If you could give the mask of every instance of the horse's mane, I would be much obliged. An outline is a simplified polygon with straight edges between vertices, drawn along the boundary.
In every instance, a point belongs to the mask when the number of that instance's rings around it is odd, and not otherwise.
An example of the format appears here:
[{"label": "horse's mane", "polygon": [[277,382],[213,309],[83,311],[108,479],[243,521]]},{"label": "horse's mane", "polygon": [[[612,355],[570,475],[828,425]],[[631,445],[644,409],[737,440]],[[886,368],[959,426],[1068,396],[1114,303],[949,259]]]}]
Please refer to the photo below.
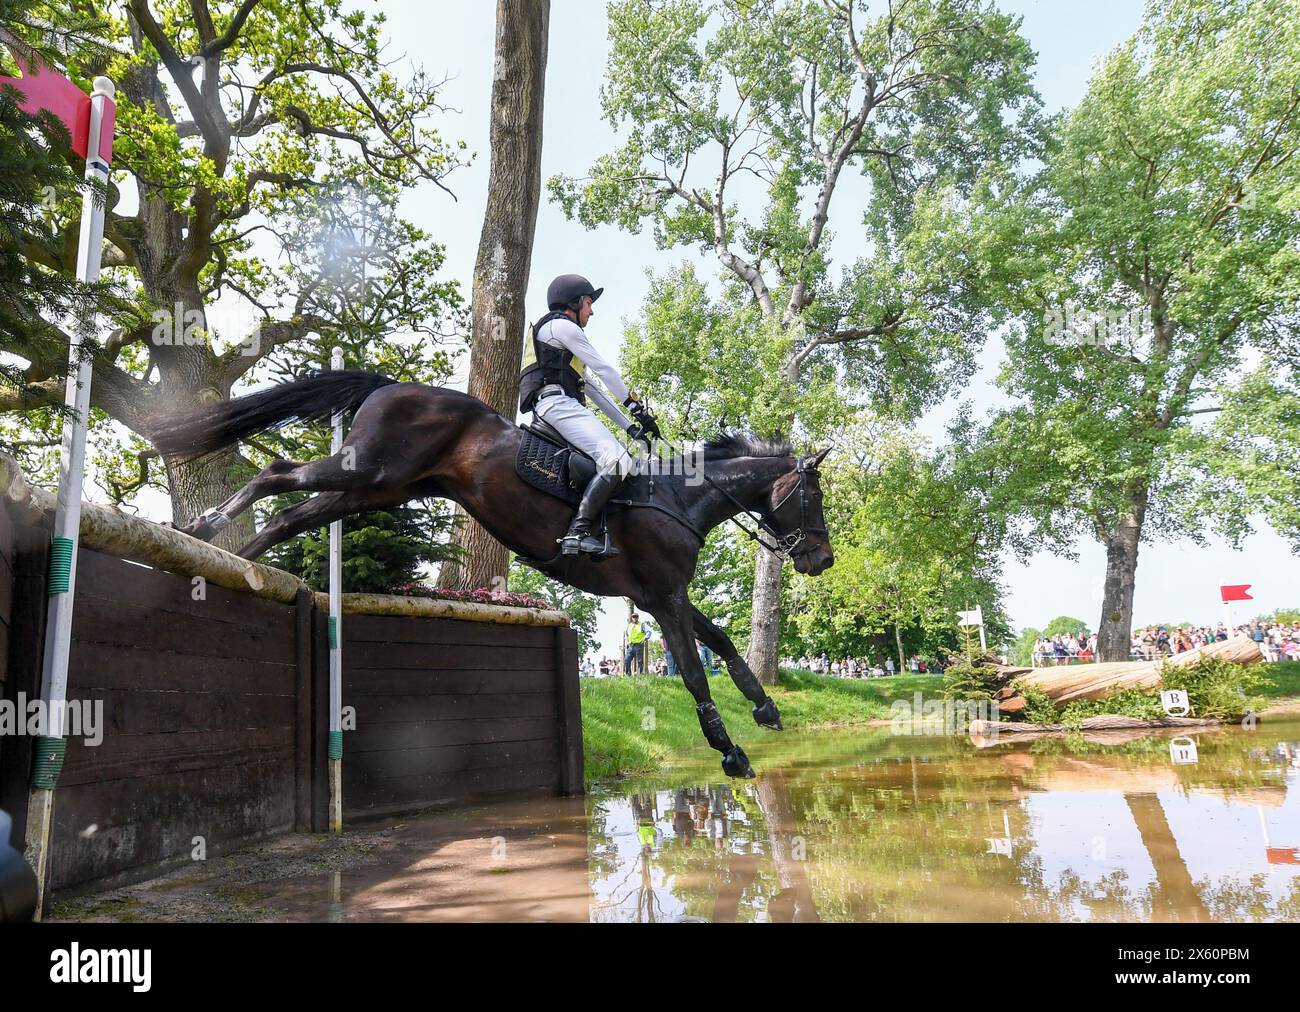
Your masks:
[{"label": "horse's mane", "polygon": [[745,433],[723,431],[705,441],[703,445],[704,460],[730,459],[740,457],[774,457],[795,456],[789,441],[765,438]]}]

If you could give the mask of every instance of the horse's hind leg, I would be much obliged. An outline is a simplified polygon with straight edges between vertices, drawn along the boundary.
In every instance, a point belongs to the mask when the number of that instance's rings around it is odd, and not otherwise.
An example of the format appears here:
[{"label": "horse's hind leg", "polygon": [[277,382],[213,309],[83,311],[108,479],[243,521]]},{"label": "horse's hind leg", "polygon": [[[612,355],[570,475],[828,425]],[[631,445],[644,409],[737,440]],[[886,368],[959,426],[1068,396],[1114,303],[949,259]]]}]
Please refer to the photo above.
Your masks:
[{"label": "horse's hind leg", "polygon": [[220,506],[194,521],[183,530],[192,536],[206,540],[256,502],[269,496],[294,491],[319,492],[345,492],[362,489],[376,491],[383,487],[382,469],[375,466],[361,467],[355,447],[346,445],[339,453],[307,462],[275,460],[237,493]]},{"label": "horse's hind leg", "polygon": [[184,533],[201,540],[208,541],[231,521],[260,499],[284,490],[275,486],[282,483],[290,473],[305,466],[305,462],[278,459],[273,461],[241,489],[218,506],[193,519],[181,529]]},{"label": "horse's hind leg", "polygon": [[252,540],[240,548],[236,554],[246,559],[255,559],[272,547],[308,529],[322,526],[362,510],[382,507],[371,493],[358,491],[344,492],[325,492],[275,513]]},{"label": "horse's hind leg", "polygon": [[684,683],[696,701],[697,716],[704,734],[711,747],[722,753],[722,769],[730,777],[753,777],[754,773],[747,756],[742,749],[731,741],[715,703],[711,699],[707,677],[694,646],[692,608],[683,590],[661,606],[648,608],[658,622],[670,649],[678,660],[678,669]]},{"label": "horse's hind leg", "polygon": [[732,681],[745,697],[755,704],[752,712],[755,722],[760,726],[775,730],[783,730],[779,712],[774,702],[766,693],[761,684],[738,652],[727,634],[697,608],[691,606],[694,636],[724,659]]}]

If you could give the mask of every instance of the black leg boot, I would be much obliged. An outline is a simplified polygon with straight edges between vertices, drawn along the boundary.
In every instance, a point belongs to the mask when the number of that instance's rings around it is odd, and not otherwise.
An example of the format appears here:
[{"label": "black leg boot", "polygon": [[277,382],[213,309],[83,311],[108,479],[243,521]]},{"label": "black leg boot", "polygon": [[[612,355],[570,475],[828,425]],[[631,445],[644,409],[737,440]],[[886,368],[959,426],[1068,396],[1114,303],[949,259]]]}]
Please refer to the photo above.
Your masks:
[{"label": "black leg boot", "polygon": [[723,754],[722,763],[723,772],[730,777],[753,778],[755,774],[746,755],[741,747],[733,744],[728,735],[716,706],[711,700],[697,704],[697,715],[704,734],[711,747]]},{"label": "black leg boot", "polygon": [[[561,551],[563,555],[576,555],[580,553],[604,553],[604,542],[591,535],[592,525],[622,481],[618,473],[597,474],[590,482],[585,489],[574,520],[565,536],[561,540]],[[619,554],[618,550],[611,546],[605,557]]]}]

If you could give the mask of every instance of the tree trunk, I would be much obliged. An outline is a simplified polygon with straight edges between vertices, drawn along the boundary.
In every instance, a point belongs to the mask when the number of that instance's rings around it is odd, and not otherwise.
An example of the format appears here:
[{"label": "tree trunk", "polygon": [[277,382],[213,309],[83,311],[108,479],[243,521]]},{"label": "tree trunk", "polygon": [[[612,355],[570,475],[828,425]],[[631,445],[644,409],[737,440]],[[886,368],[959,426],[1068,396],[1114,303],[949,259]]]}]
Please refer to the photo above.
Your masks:
[{"label": "tree trunk", "polygon": [[[498,0],[490,135],[491,157],[488,198],[473,279],[470,371],[468,391],[508,418],[514,418],[525,327],[525,301],[540,194],[544,89],[550,0]],[[508,563],[508,551],[458,507],[458,542],[465,553],[460,563],[443,564],[437,585],[464,589],[482,587],[504,590]]]},{"label": "tree trunk", "polygon": [[756,553],[754,586],[751,616],[751,633],[745,661],[762,684],[775,685],[778,679],[781,594],[783,574],[783,560],[761,547]]},{"label": "tree trunk", "polygon": [[[246,466],[236,447],[231,447],[191,461],[168,461],[167,466],[168,481],[171,498],[173,523],[179,527],[223,502],[250,479],[251,475],[239,476]],[[254,513],[250,510],[234,520],[210,540],[213,545],[235,552],[255,536]]]},{"label": "tree trunk", "polygon": [[896,644],[899,661],[899,665],[898,674],[903,674],[906,668],[904,660],[904,655],[901,637],[901,630],[900,625],[896,620],[895,625],[895,632]]},{"label": "tree trunk", "polygon": [[1107,553],[1107,568],[1104,587],[1103,604],[1098,630],[1096,655],[1099,662],[1124,661],[1129,659],[1131,640],[1133,599],[1141,533],[1145,513],[1146,495],[1144,491],[1136,499],[1132,512],[1119,521],[1104,542]]}]

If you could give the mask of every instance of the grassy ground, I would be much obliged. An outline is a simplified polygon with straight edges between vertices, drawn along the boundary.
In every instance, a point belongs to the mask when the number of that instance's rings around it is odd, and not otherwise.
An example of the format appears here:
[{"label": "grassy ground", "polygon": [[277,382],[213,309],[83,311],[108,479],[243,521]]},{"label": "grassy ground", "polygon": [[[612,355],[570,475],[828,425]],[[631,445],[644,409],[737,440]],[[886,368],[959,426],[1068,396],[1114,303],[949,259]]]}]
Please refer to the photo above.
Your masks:
[{"label": "grassy ground", "polygon": [[[583,679],[581,685],[586,774],[590,778],[651,772],[689,750],[705,747],[692,699],[678,678],[652,677]],[[903,675],[885,678],[849,680],[783,670],[781,684],[768,690],[781,712],[784,725],[789,730],[834,724],[857,724],[891,717],[889,706],[895,699],[910,699],[917,690],[930,699],[938,693],[941,677],[928,675]],[[754,725],[750,706],[725,674],[710,679],[711,690],[732,739],[743,746],[765,732]]]},{"label": "grassy ground", "polygon": [[1264,684],[1257,690],[1258,694],[1268,697],[1272,700],[1276,699],[1300,697],[1300,662],[1290,661],[1263,666]]},{"label": "grassy ground", "polygon": [[[678,678],[652,677],[583,679],[581,685],[586,774],[590,778],[653,773],[685,753],[705,748],[692,699]],[[820,726],[861,724],[891,717],[890,704],[899,699],[910,701],[916,691],[929,700],[938,697],[943,677],[932,675],[905,675],[867,679],[842,679],[783,669],[780,684],[768,690],[780,709],[785,727],[791,730]],[[742,697],[725,674],[710,679],[711,691],[733,740],[744,746],[766,733],[753,724],[750,703]],[[1264,682],[1257,692],[1275,703],[1300,699],[1300,661],[1263,666]]]}]

